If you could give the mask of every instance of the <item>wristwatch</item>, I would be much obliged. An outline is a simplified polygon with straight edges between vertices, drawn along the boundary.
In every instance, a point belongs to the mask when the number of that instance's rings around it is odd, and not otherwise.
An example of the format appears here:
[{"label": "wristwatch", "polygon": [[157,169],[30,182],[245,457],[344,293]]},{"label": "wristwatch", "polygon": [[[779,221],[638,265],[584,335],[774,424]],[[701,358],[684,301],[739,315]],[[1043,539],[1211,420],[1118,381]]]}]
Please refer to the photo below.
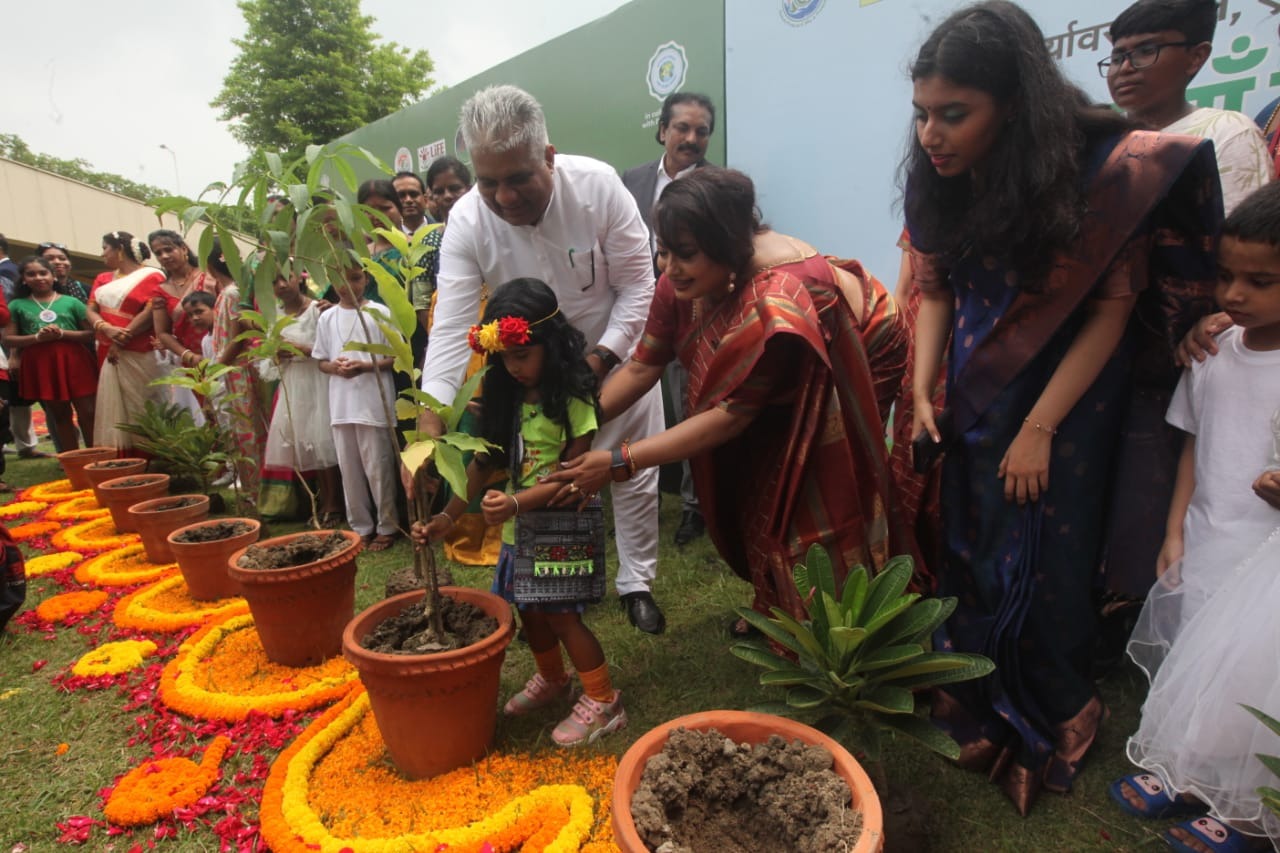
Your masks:
[{"label": "wristwatch", "polygon": [[610,371],[621,363],[621,359],[608,348],[601,346],[597,346],[592,349],[590,354],[597,356],[605,366],[606,371]]}]

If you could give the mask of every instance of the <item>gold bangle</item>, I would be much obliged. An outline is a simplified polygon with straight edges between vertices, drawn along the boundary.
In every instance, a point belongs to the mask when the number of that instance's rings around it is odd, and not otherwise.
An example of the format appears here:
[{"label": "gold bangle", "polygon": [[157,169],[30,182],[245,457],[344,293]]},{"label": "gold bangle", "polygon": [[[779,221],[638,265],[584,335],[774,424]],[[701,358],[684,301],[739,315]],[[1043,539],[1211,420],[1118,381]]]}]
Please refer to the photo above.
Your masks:
[{"label": "gold bangle", "polygon": [[510,496],[512,500],[515,507],[515,515],[518,516],[520,512],[520,508],[519,503],[517,497],[512,493]]},{"label": "gold bangle", "polygon": [[1024,418],[1024,423],[1029,424],[1037,431],[1048,433],[1051,436],[1056,436],[1058,432],[1056,428],[1052,428],[1045,426],[1038,422],[1032,422],[1029,417]]},{"label": "gold bangle", "polygon": [[449,521],[451,526],[456,525],[456,520],[450,515],[446,512],[442,511],[437,513],[435,517],[444,517]]}]

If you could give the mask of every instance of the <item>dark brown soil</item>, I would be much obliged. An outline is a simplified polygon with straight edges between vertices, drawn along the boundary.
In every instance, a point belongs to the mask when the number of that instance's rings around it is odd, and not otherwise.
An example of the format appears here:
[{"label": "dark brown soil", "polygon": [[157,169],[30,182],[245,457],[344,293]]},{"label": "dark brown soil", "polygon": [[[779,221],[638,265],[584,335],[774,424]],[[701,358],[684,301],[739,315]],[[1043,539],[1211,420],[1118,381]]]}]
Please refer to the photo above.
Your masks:
[{"label": "dark brown soil", "polygon": [[88,466],[96,470],[129,467],[134,467],[139,460],[135,459],[118,459],[116,460],[110,460],[92,463]]},{"label": "dark brown soil", "polygon": [[322,560],[339,553],[353,545],[348,539],[337,532],[329,534],[305,534],[285,544],[265,546],[255,544],[250,546],[240,558],[238,564],[240,568],[266,570],[288,568]]},{"label": "dark brown soil", "polygon": [[251,525],[242,521],[221,521],[186,531],[174,537],[174,541],[189,543],[196,543],[217,541],[227,539],[247,533],[252,529]]},{"label": "dark brown soil", "polygon": [[192,506],[200,503],[199,499],[195,497],[182,497],[159,504],[155,504],[148,508],[145,512],[157,512],[168,511]]},{"label": "dark brown soil", "polygon": [[130,478],[117,483],[113,483],[110,487],[106,487],[109,491],[118,488],[129,488],[150,485],[156,482],[154,479]]},{"label": "dark brown soil", "polygon": [[[385,585],[385,597],[389,598],[402,593],[424,589],[425,585],[418,577],[413,566],[409,565],[396,569],[389,575]],[[447,567],[437,565],[437,579],[440,586],[447,586],[453,583],[452,573]]]},{"label": "dark brown soil", "polygon": [[851,809],[852,796],[846,782],[833,771],[833,759],[827,750],[774,736],[758,745],[737,744],[715,730],[691,731],[682,728],[672,731],[664,750],[649,759],[631,805],[635,827],[649,850],[659,853],[691,853],[714,850],[723,853],[829,853],[852,849],[861,833],[861,815]]},{"label": "dark brown soil", "polygon": [[497,631],[498,621],[473,605],[447,596],[441,596],[441,608],[446,636],[443,640],[431,637],[423,602],[416,603],[378,624],[372,633],[361,639],[361,647],[371,651],[386,654],[430,654],[468,646],[477,642]]}]

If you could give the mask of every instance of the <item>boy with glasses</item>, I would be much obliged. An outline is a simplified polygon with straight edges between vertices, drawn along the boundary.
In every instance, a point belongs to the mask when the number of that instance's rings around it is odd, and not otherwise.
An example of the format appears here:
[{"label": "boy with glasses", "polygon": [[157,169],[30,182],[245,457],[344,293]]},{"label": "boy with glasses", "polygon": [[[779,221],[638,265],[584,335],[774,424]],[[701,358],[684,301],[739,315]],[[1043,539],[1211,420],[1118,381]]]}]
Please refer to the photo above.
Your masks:
[{"label": "boy with glasses", "polygon": [[1097,63],[1116,105],[1147,129],[1213,139],[1222,186],[1225,211],[1228,215],[1241,200],[1271,179],[1271,168],[1265,143],[1255,124],[1239,112],[1206,107],[1197,108],[1186,101],[1186,87],[1210,58],[1218,14],[1215,0],[1138,0],[1115,19],[1108,34],[1114,48],[1108,58]]}]

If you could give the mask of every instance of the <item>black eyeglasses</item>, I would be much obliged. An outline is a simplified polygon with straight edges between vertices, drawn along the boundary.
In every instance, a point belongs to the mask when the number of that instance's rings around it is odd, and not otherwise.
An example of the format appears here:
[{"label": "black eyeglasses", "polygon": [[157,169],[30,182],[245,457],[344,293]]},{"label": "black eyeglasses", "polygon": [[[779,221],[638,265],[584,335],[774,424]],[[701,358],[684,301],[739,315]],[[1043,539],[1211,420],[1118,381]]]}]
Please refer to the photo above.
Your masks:
[{"label": "black eyeglasses", "polygon": [[36,246],[37,253],[41,253],[49,249],[57,249],[64,252],[68,251],[66,246],[62,244],[53,242],[42,242]]},{"label": "black eyeglasses", "polygon": [[1195,42],[1185,41],[1159,44],[1144,44],[1127,51],[1114,51],[1109,58],[1098,61],[1097,66],[1102,77],[1107,77],[1113,65],[1118,70],[1127,59],[1133,69],[1140,69],[1152,66],[1157,62],[1162,49],[1168,47],[1185,47],[1192,46]]}]

